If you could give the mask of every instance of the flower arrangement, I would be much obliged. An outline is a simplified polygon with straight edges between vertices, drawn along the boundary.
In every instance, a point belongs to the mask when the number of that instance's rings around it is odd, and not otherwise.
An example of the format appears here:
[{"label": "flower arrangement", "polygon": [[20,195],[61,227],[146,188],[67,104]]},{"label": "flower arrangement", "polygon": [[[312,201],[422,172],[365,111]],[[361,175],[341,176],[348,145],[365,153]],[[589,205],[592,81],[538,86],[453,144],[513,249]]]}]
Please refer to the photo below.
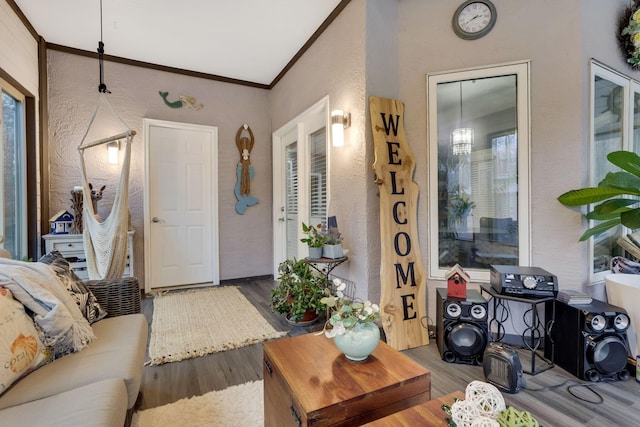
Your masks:
[{"label": "flower arrangement", "polygon": [[620,46],[626,57],[628,62],[633,69],[640,69],[640,0],[634,0],[631,4],[625,11],[620,21],[619,25],[620,29],[618,39]]},{"label": "flower arrangement", "polygon": [[316,226],[312,225],[308,225],[302,222],[302,232],[307,236],[299,240],[304,243],[305,243],[310,247],[314,247],[318,248],[323,246],[325,243],[325,235],[320,231],[323,225],[319,224]]},{"label": "flower arrangement", "polygon": [[327,338],[332,338],[338,335],[343,335],[347,330],[354,329],[359,325],[370,324],[380,320],[380,311],[378,305],[373,304],[369,301],[362,302],[343,295],[347,285],[338,278],[333,278],[333,284],[336,289],[335,294],[331,294],[321,299],[321,302],[327,306],[331,313],[330,317],[327,321],[323,330]]}]

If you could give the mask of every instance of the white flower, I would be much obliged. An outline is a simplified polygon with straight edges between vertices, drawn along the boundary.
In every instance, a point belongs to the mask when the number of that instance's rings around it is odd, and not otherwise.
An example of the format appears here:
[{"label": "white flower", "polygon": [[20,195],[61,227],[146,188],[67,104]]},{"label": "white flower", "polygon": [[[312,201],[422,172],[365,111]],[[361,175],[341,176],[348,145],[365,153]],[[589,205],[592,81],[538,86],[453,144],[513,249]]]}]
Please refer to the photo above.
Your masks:
[{"label": "white flower", "polygon": [[327,338],[332,338],[336,336],[337,335],[342,335],[345,333],[345,329],[344,325],[342,321],[337,321],[333,326],[333,328],[329,330],[325,330],[325,334]]}]

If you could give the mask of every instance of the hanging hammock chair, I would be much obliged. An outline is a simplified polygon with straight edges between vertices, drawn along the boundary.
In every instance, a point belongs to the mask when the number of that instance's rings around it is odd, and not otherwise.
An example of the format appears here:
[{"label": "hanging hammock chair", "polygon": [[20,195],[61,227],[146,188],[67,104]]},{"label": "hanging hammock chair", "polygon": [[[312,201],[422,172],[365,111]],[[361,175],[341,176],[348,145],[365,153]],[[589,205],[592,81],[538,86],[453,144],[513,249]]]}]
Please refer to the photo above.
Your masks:
[{"label": "hanging hammock chair", "polygon": [[[118,114],[114,111],[106,97],[104,91],[100,95],[100,100],[94,112],[88,127],[78,148],[80,156],[83,197],[85,201],[83,205],[83,239],[89,279],[94,280],[110,279],[122,277],[126,264],[128,240],[128,190],[131,148],[131,143],[136,132],[128,127]],[[111,211],[104,221],[98,220],[92,203],[84,156],[84,151],[89,148],[115,141],[125,139],[122,168]],[[100,108],[103,104],[107,105],[111,111],[126,128],[125,132],[106,138],[84,144],[85,140]]]}]

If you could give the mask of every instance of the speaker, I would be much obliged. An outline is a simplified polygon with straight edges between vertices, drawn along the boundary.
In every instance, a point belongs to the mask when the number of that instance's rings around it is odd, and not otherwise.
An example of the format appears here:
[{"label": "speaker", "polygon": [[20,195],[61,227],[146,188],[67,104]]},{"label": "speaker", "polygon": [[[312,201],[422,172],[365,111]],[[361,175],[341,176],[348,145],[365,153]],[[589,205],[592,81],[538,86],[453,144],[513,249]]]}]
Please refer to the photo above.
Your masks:
[{"label": "speaker", "polygon": [[484,351],[488,341],[488,304],[486,300],[478,291],[468,289],[466,299],[447,297],[447,288],[437,288],[437,304],[436,308],[437,326],[437,343],[442,359],[450,363],[481,364]]},{"label": "speaker", "polygon": [[555,319],[545,338],[545,357],[580,379],[595,382],[602,381],[625,380],[630,376],[626,368],[629,351],[627,332],[631,320],[625,310],[602,301],[594,300],[590,304],[572,305],[556,300],[548,302],[545,308],[545,313],[547,324],[552,319],[555,305]]}]

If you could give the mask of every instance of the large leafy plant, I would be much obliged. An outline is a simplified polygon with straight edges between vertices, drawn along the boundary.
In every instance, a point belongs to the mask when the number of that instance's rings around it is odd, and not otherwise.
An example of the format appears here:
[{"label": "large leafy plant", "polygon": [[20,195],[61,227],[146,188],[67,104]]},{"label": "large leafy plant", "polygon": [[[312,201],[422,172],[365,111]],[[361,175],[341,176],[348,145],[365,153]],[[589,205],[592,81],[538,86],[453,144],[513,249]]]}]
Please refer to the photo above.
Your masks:
[{"label": "large leafy plant", "polygon": [[597,203],[586,215],[586,219],[602,221],[584,232],[580,239],[582,241],[616,226],[621,224],[633,230],[640,228],[640,207],[636,206],[640,201],[640,156],[632,152],[624,151],[616,151],[608,154],[607,158],[609,162],[622,169],[622,171],[608,173],[604,179],[595,187],[591,187],[568,191],[557,198],[565,206],[579,206]]},{"label": "large leafy plant", "polygon": [[274,311],[286,315],[288,319],[295,322],[301,320],[307,311],[313,311],[317,314],[322,313],[326,308],[325,304],[321,301],[324,296],[324,292],[326,285],[326,281],[324,277],[314,273],[308,263],[303,260],[287,259],[280,264],[278,268],[279,276],[277,279],[279,283],[272,291],[271,298],[271,305]]}]

